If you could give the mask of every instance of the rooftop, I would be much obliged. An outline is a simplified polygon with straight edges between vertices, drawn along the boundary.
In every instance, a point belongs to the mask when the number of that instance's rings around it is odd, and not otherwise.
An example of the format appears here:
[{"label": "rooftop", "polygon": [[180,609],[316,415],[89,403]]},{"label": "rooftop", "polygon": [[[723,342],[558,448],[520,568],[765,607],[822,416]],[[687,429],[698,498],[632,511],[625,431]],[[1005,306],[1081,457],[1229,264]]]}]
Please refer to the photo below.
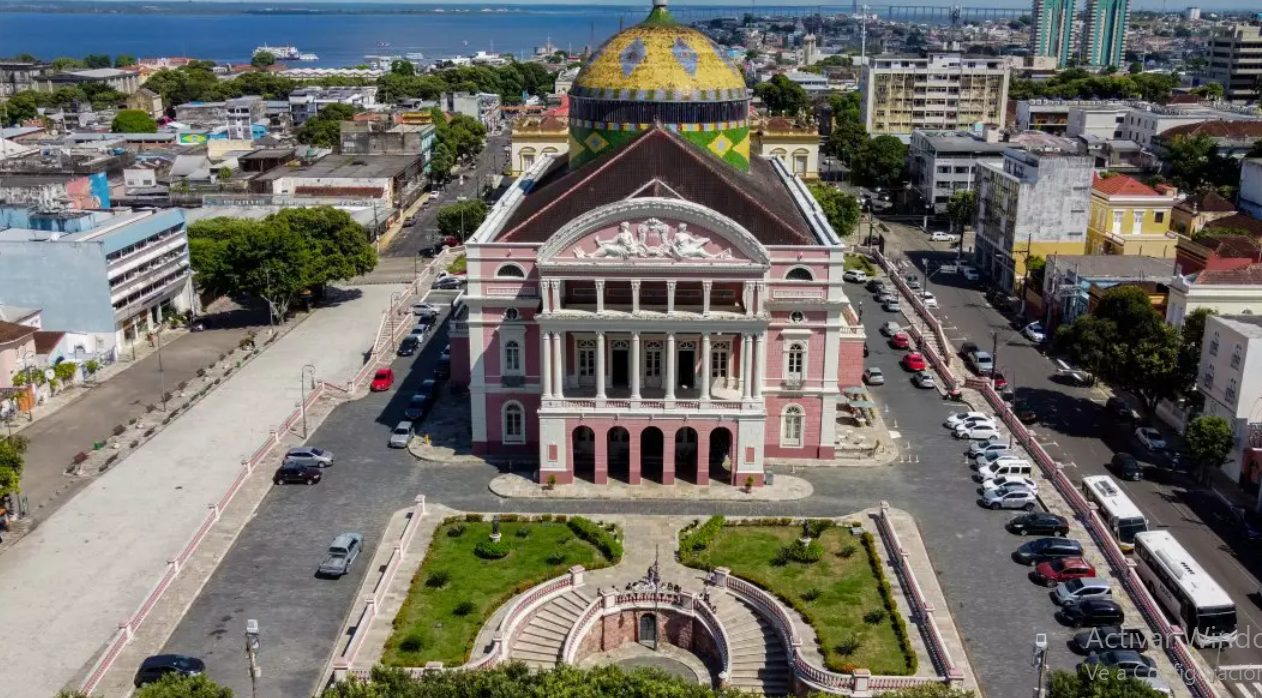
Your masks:
[{"label": "rooftop", "polygon": [[1157,197],[1161,196],[1157,191],[1139,181],[1125,175],[1116,175],[1105,178],[1096,173],[1093,183],[1093,189],[1109,196],[1124,196]]},{"label": "rooftop", "polygon": [[1262,221],[1244,214],[1237,213],[1232,215],[1217,219],[1206,224],[1203,230],[1209,232],[1218,229],[1236,229],[1246,231],[1252,236],[1257,237],[1262,237]]},{"label": "rooftop", "polygon": [[9,305],[0,304],[0,321],[20,323],[25,320],[39,313],[40,309]]},{"label": "rooftop", "polygon": [[1174,274],[1174,260],[1138,255],[1055,255],[1047,260],[1063,272],[1072,271],[1081,279],[1087,279],[1092,281],[1113,280],[1169,279]]},{"label": "rooftop", "polygon": [[328,155],[311,164],[294,168],[282,167],[260,175],[259,181],[269,181],[287,177],[304,178],[391,178],[397,176],[416,164],[421,159],[421,155]]},{"label": "rooftop", "polygon": [[99,69],[93,69],[69,71],[69,74],[85,78],[94,79],[107,79],[130,76],[132,74],[127,71],[111,68],[101,68]]},{"label": "rooftop", "polygon": [[1000,156],[1004,150],[1011,147],[1011,143],[1003,142],[988,142],[983,139],[963,131],[918,131],[936,152],[953,152],[992,153]]},{"label": "rooftop", "polygon": [[1177,136],[1188,136],[1205,135],[1215,138],[1242,140],[1250,140],[1262,138],[1262,121],[1230,120],[1216,120],[1178,126],[1160,132],[1161,137],[1171,139]]},{"label": "rooftop", "polygon": [[1237,211],[1232,203],[1214,191],[1207,191],[1190,195],[1174,207],[1189,213],[1227,213]]},{"label": "rooftop", "polygon": [[1229,328],[1246,337],[1253,338],[1262,339],[1262,316],[1256,315],[1231,315],[1227,316],[1217,316],[1213,319],[1222,323]]},{"label": "rooftop", "polygon": [[0,321],[0,344],[8,344],[28,337],[36,332],[35,328],[28,326],[5,321]]},{"label": "rooftop", "polygon": [[1262,264],[1252,264],[1246,267],[1235,269],[1213,270],[1206,270],[1199,273],[1196,277],[1194,283],[1198,285],[1262,286]]},{"label": "rooftop", "polygon": [[47,355],[54,349],[64,336],[66,332],[56,331],[38,331],[34,332],[35,350],[37,355]]}]

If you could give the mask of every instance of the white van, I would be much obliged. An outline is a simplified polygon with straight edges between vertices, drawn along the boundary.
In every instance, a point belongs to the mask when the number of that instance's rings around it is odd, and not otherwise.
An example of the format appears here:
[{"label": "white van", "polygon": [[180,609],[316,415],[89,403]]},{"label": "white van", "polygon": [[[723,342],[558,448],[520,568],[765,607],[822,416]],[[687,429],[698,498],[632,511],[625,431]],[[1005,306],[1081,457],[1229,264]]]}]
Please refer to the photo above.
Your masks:
[{"label": "white van", "polygon": [[1017,476],[1031,478],[1033,471],[1032,464],[1026,460],[1001,460],[989,465],[981,467],[973,479],[979,483],[999,476]]}]

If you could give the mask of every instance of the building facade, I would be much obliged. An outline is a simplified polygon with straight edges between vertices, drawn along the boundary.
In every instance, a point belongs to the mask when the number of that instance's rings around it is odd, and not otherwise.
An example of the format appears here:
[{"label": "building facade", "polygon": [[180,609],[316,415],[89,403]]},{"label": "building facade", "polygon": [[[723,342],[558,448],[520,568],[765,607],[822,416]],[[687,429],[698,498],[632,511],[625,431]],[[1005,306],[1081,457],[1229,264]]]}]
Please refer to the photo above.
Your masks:
[{"label": "building facade", "polygon": [[1010,148],[1006,150],[1002,164],[982,163],[978,165],[978,206],[975,224],[976,236],[975,255],[978,268],[1000,287],[1015,290],[1022,287],[1028,258],[1036,255],[1045,259],[1057,254],[1085,254],[1094,159],[1064,150],[1024,151]]},{"label": "building facade", "polygon": [[1178,237],[1170,230],[1172,209],[1177,199],[1177,191],[1167,188],[1160,192],[1126,175],[1117,175],[1103,179],[1097,175],[1094,180],[1091,195],[1087,250],[1088,254],[1137,255],[1164,258],[1174,258]]},{"label": "building facade", "polygon": [[970,191],[975,188],[977,164],[984,162],[1002,163],[1004,151],[1012,145],[966,132],[918,130],[912,133],[908,156],[910,183],[919,192],[922,201],[932,205],[935,212],[944,213],[951,196],[958,191]]},{"label": "building facade", "polygon": [[20,92],[36,89],[39,79],[53,72],[50,64],[39,62],[8,60],[0,60],[0,102]]},{"label": "building facade", "polygon": [[1129,0],[1087,0],[1086,14],[1081,45],[1082,63],[1089,66],[1106,66],[1122,67],[1126,49],[1129,15]]},{"label": "building facade", "polygon": [[1166,318],[1168,324],[1181,327],[1187,315],[1200,308],[1207,308],[1220,315],[1247,315],[1262,314],[1262,264],[1251,263],[1233,268],[1209,269],[1175,278],[1171,284],[1169,302]]},{"label": "building facade", "polygon": [[1238,24],[1222,28],[1210,38],[1208,75],[1211,80],[1224,86],[1224,97],[1229,101],[1242,103],[1262,99],[1262,28],[1254,24]]},{"label": "building facade", "polygon": [[1262,428],[1262,411],[1257,407],[1262,395],[1262,317],[1243,315],[1209,315],[1206,320],[1197,378],[1197,390],[1204,398],[1204,415],[1224,418],[1232,427],[1233,447],[1221,467],[1224,473],[1249,491],[1257,491],[1262,477],[1262,462],[1255,451],[1261,444],[1250,441],[1249,436]]},{"label": "building facade", "polygon": [[[755,156],[734,164],[713,138],[704,144],[665,124],[665,115],[680,123],[699,123],[709,111],[709,101],[685,102],[638,100],[649,126],[616,143],[538,159],[499,202],[466,245],[469,266],[467,290],[452,333],[453,381],[470,386],[474,453],[538,456],[540,483],[677,481],[763,485],[767,459],[830,458],[834,455],[838,409],[861,383],[864,335],[843,287],[844,249],[801,179],[777,159]],[[625,72],[630,84],[651,85],[665,73],[702,64],[702,58],[672,47],[704,46],[717,61],[723,58],[699,33],[676,23],[658,0],[648,21],[610,39],[574,82],[592,114],[612,108],[595,95],[617,101],[616,92],[601,85],[601,59],[640,39],[648,54],[636,56]],[[686,87],[698,95],[718,88],[699,76]],[[572,140],[591,140],[591,127],[580,122],[571,132]]]},{"label": "building facade", "polygon": [[1241,164],[1240,181],[1238,200],[1240,210],[1256,219],[1262,220],[1262,158],[1245,159]]},{"label": "building facade", "polygon": [[1044,311],[1043,320],[1049,332],[1059,325],[1069,323],[1093,309],[1093,297],[1112,287],[1125,284],[1140,285],[1160,285],[1164,290],[1171,279],[1174,267],[1170,260],[1138,255],[1131,255],[1121,258],[1090,254],[1086,255],[1055,255],[1047,258],[1043,276],[1042,294]]},{"label": "building facade", "polygon": [[751,152],[766,157],[773,157],[779,160],[795,175],[809,181],[816,181],[820,179],[819,167],[820,135],[814,123],[796,121],[783,117],[773,117],[756,121],[751,128],[753,139]]},{"label": "building facade", "polygon": [[1055,68],[1065,68],[1072,54],[1075,7],[1075,0],[1034,0],[1030,42],[1030,55],[1051,57],[1055,59]]},{"label": "building facade", "polygon": [[332,104],[345,104],[360,109],[371,109],[377,105],[377,86],[361,86],[359,87],[304,87],[290,93],[289,100],[292,122],[295,127],[301,125],[308,119],[316,115],[326,106]]},{"label": "building facade", "polygon": [[1001,128],[1005,125],[1010,72],[1003,58],[963,56],[957,53],[930,53],[926,57],[872,56],[863,68],[860,86],[862,92],[861,113],[868,134],[911,134],[915,129],[936,130],[964,130],[979,124],[990,124]]},{"label": "building facade", "polygon": [[545,156],[560,156],[568,153],[569,143],[569,130],[566,120],[556,116],[547,115],[532,117],[521,117],[513,121],[511,136],[510,155],[510,174],[515,177],[532,168],[537,161]]}]

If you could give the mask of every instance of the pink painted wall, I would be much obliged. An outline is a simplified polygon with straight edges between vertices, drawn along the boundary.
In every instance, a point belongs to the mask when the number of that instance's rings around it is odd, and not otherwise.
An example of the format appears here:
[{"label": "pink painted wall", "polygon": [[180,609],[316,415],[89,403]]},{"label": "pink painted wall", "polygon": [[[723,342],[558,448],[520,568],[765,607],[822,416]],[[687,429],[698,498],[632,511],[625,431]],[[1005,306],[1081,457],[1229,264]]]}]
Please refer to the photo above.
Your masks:
[{"label": "pink painted wall", "polygon": [[863,346],[865,341],[861,338],[843,339],[840,343],[840,354],[838,384],[840,388],[857,387],[862,384],[862,375],[864,368]]},{"label": "pink painted wall", "polygon": [[[538,456],[538,431],[539,421],[537,415],[540,405],[540,396],[536,394],[510,394],[488,393],[485,398],[486,402],[487,442],[482,452],[497,456],[504,455]],[[506,444],[502,443],[503,423],[503,406],[510,402],[518,402],[524,407],[526,444]]]},{"label": "pink painted wall", "polygon": [[469,359],[469,342],[467,338],[456,338],[451,341],[451,375],[448,383],[458,386],[468,386],[471,379],[471,369]]},{"label": "pink painted wall", "polygon": [[[803,395],[794,397],[766,396],[766,417],[764,457],[773,458],[830,458],[834,449],[832,444],[826,444],[822,450],[819,443],[822,425],[823,401],[819,396]],[[803,444],[802,448],[780,447],[783,412],[788,405],[797,405],[803,408],[804,413]]]},{"label": "pink painted wall", "polygon": [[767,379],[769,383],[778,384],[783,380],[787,348],[790,343],[807,342],[807,354],[804,364],[806,387],[820,387],[823,381],[824,365],[825,331],[822,327],[812,331],[811,335],[805,337],[799,334],[783,334],[783,328],[772,328],[768,330],[771,337],[767,360]]}]

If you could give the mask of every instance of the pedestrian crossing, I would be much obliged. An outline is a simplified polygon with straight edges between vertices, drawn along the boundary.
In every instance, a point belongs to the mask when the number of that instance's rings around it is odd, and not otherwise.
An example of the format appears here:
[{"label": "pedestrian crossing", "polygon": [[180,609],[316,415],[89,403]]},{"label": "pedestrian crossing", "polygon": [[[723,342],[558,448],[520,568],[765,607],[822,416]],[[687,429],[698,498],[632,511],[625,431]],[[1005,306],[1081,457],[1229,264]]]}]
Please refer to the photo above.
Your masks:
[{"label": "pedestrian crossing", "polygon": [[1222,685],[1227,687],[1232,698],[1262,698],[1262,665],[1236,665],[1219,667],[1218,676]]}]

